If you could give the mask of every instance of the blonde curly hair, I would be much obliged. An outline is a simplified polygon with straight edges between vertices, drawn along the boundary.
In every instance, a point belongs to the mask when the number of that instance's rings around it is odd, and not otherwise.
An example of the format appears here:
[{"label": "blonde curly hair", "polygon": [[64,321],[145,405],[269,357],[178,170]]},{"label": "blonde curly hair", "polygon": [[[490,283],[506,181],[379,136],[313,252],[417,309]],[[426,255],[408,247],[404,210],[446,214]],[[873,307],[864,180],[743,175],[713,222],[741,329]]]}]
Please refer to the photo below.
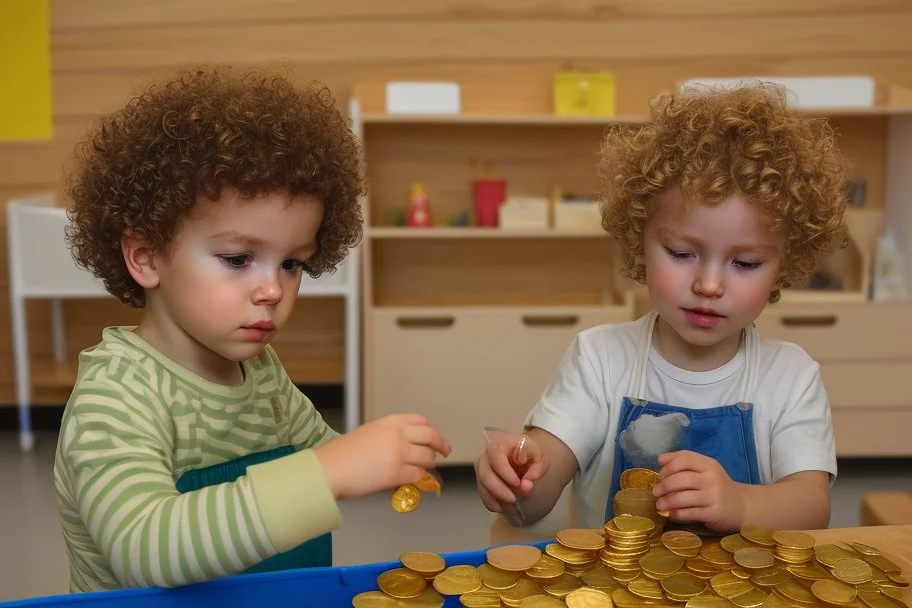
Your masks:
[{"label": "blonde curly hair", "polygon": [[797,112],[788,107],[786,90],[775,85],[762,83],[726,90],[691,87],[674,94],[664,94],[651,101],[651,119],[646,125],[619,125],[610,129],[602,144],[599,168],[602,227],[621,244],[621,258],[624,275],[641,283],[645,281],[644,230],[657,196],[678,187],[688,200],[714,205],[737,193],[756,206],[770,231],[783,237],[784,247],[777,289],[770,294],[769,302],[777,302],[781,289],[803,279],[818,269],[835,248],[845,247],[848,233],[844,217],[846,202],[846,160],[838,148],[835,133],[826,120]]}]

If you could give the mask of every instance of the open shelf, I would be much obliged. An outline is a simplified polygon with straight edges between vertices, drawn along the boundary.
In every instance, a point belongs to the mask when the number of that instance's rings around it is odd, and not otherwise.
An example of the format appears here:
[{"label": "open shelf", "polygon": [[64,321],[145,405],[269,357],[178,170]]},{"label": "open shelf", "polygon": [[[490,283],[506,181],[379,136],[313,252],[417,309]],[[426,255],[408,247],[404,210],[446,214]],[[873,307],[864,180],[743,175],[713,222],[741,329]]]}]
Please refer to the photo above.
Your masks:
[{"label": "open shelf", "polygon": [[565,229],[543,228],[486,228],[471,226],[464,227],[441,227],[421,228],[399,227],[374,227],[369,229],[367,233],[370,239],[511,239],[552,238],[560,239],[565,238],[597,238],[607,236],[602,229]]}]

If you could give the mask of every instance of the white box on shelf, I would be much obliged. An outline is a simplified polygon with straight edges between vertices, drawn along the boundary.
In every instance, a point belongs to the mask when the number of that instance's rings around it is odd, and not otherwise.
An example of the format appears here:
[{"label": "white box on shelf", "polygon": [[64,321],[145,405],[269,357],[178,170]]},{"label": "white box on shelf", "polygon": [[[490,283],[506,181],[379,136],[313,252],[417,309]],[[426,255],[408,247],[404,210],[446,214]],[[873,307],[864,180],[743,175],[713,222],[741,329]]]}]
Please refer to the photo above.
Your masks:
[{"label": "white box on shelf", "polygon": [[460,87],[458,83],[438,82],[387,82],[386,87],[386,112],[390,114],[417,114],[448,115],[460,113]]},{"label": "white box on shelf", "polygon": [[753,76],[737,78],[699,78],[687,80],[681,83],[680,88],[705,86],[725,89],[754,84],[759,81],[774,83],[785,87],[789,92],[789,101],[792,106],[804,108],[837,108],[870,107],[875,106],[876,83],[873,78],[866,76],[841,76],[835,77],[823,76],[789,77]]},{"label": "white box on shelf", "polygon": [[597,229],[601,227],[601,216],[598,203],[594,201],[576,200],[557,200],[554,206],[554,228],[559,229]]},{"label": "white box on shelf", "polygon": [[547,197],[521,196],[510,196],[499,208],[498,226],[505,229],[530,229],[547,228],[549,224],[548,210],[550,201]]}]

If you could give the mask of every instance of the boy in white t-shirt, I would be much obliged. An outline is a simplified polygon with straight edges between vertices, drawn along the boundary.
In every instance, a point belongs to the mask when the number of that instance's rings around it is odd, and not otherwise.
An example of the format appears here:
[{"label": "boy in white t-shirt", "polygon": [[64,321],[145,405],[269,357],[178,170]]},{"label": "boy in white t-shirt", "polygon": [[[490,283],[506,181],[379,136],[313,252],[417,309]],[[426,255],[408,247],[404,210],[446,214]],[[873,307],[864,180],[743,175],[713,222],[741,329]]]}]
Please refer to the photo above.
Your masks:
[{"label": "boy in white t-shirt", "polygon": [[587,329],[575,338],[541,398],[527,418],[524,447],[516,451],[519,434],[494,435],[475,466],[482,501],[492,512],[513,513],[520,499],[525,523],[533,523],[550,512],[566,485],[574,478],[579,511],[585,526],[598,527],[613,516],[613,501],[622,471],[638,465],[655,469],[662,479],[654,488],[657,510],[668,510],[671,522],[692,522],[723,534],[750,524],[796,529],[828,526],[831,482],[837,471],[829,407],[818,364],[798,345],[760,338],[753,324],[767,304],[778,301],[781,289],[807,277],[845,240],[845,165],[827,121],[789,110],[784,91],[764,84],[727,91],[687,90],[655,100],[650,123],[637,129],[616,127],[605,137],[601,162],[603,227],[620,242],[625,274],[647,286],[654,311],[631,323]]}]

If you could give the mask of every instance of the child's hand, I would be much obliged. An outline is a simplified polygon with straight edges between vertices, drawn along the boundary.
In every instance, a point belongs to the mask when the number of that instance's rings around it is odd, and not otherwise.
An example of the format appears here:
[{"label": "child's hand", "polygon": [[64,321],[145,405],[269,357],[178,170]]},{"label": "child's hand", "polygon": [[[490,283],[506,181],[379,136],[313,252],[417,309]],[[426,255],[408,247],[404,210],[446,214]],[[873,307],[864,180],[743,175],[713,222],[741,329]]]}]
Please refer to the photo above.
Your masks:
[{"label": "child's hand", "polygon": [[714,459],[691,451],[677,451],[659,455],[661,481],[654,486],[653,491],[657,499],[656,509],[669,511],[671,520],[701,522],[714,531],[727,532],[740,529],[744,514],[744,501],[739,484],[731,480],[724,468]]},{"label": "child's hand", "polygon": [[514,513],[517,500],[531,495],[536,481],[548,472],[549,462],[538,443],[526,434],[522,449],[517,449],[524,435],[515,433],[496,432],[489,437],[485,451],[475,463],[477,485],[482,502],[490,511],[500,513]]},{"label": "child's hand", "polygon": [[314,451],[323,468],[336,499],[357,497],[415,482],[422,478],[427,470],[434,467],[437,453],[447,457],[451,451],[451,447],[438,431],[430,425],[424,417],[416,414],[397,414],[384,417],[365,424],[318,447]]}]

